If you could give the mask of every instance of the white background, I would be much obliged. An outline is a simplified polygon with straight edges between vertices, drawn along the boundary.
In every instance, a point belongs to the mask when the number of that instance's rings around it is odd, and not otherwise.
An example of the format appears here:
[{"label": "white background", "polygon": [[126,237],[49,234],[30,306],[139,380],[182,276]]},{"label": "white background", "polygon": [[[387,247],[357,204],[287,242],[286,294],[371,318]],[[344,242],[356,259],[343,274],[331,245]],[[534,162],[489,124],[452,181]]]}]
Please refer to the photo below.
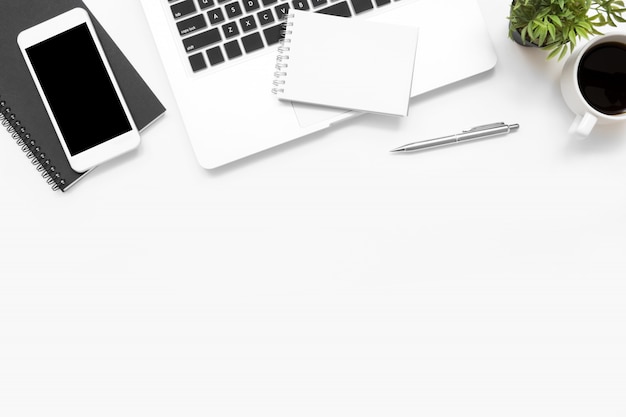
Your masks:
[{"label": "white background", "polygon": [[[408,119],[368,116],[211,172],[197,166],[137,0],[92,0],[87,3],[170,111],[144,134],[141,149],[93,172],[68,193],[51,192],[5,131],[0,134],[0,380],[0,416],[462,416],[626,416],[626,125],[599,128],[588,141],[573,141],[566,133],[573,116],[561,100],[558,82],[562,62],[546,61],[544,51],[517,46],[507,38],[507,1],[479,0],[499,59],[494,71],[420,97],[412,105]],[[412,155],[391,155],[386,151],[402,144],[496,121],[521,124],[520,131],[509,136]],[[462,66],[442,50],[442,62]],[[447,30],[442,5],[442,30]]]}]

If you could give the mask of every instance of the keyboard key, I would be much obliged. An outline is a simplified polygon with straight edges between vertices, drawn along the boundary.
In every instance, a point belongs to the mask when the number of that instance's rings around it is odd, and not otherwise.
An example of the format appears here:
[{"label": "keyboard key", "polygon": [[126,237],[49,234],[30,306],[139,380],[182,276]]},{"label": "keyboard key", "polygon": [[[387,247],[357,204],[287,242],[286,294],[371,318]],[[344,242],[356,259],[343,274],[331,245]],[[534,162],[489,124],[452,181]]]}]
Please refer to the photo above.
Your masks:
[{"label": "keyboard key", "polygon": [[223,12],[221,8],[217,8],[208,12],[207,14],[212,25],[215,25],[224,21],[225,21],[224,13]]},{"label": "keyboard key", "polygon": [[375,0],[376,5],[380,7],[381,6],[388,4],[392,1],[390,0]]},{"label": "keyboard key", "polygon": [[171,9],[173,16],[177,19],[195,12],[196,10],[195,5],[192,0],[186,0],[182,2],[172,5]]},{"label": "keyboard key", "polygon": [[214,6],[214,0],[198,0],[198,4],[200,8],[200,10],[204,10],[206,9]]},{"label": "keyboard key", "polygon": [[373,8],[373,4],[372,4],[371,0],[351,0],[355,13],[358,14]]},{"label": "keyboard key", "polygon": [[247,11],[245,12],[250,12],[256,10],[260,8],[260,6],[258,2],[258,0],[243,0],[244,8]]},{"label": "keyboard key", "polygon": [[224,44],[224,48],[229,59],[232,59],[238,57],[242,55],[242,53],[241,49],[237,40],[234,40]]},{"label": "keyboard key", "polygon": [[247,53],[249,53],[259,49],[263,48],[263,42],[261,37],[259,33],[255,31],[255,33],[242,37],[241,41],[242,41],[244,49]]},{"label": "keyboard key", "polygon": [[311,0],[312,7],[314,8],[319,7],[323,5],[327,4],[328,0]]},{"label": "keyboard key", "polygon": [[183,40],[184,47],[187,52],[190,52],[195,50],[221,41],[221,37],[217,28],[215,28],[210,30],[190,37]]},{"label": "keyboard key", "polygon": [[177,23],[177,27],[181,36],[188,34],[207,27],[207,23],[203,15],[197,15],[197,16],[181,21]]},{"label": "keyboard key", "polygon": [[231,22],[224,24],[222,27],[223,32],[226,39],[236,36],[239,34],[239,30],[237,25],[236,22]]},{"label": "keyboard key", "polygon": [[265,10],[257,13],[257,17],[259,21],[261,26],[264,26],[270,23],[274,22],[274,18],[270,9]]},{"label": "keyboard key", "polygon": [[347,2],[343,1],[344,2],[334,4],[326,8],[322,9],[318,11],[319,13],[326,14],[343,17],[351,17],[351,13]]},{"label": "keyboard key", "polygon": [[248,32],[257,28],[257,25],[255,21],[254,16],[250,15],[252,16],[247,16],[241,19],[240,18],[240,22],[243,32]]},{"label": "keyboard key", "polygon": [[307,0],[293,0],[292,3],[294,9],[299,10],[309,10],[310,7],[309,6]]},{"label": "keyboard key", "polygon": [[279,0],[262,0],[262,4],[265,6],[269,6],[268,5],[276,3]]},{"label": "keyboard key", "polygon": [[264,29],[263,31],[266,41],[267,45],[272,45],[279,42],[280,39],[284,37],[282,32],[284,29],[284,24],[280,24]]},{"label": "keyboard key", "polygon": [[213,66],[223,62],[225,61],[224,57],[219,46],[207,50],[207,56],[211,65]]},{"label": "keyboard key", "polygon": [[238,16],[242,14],[242,10],[240,5],[239,2],[234,2],[225,6],[226,13],[229,18],[233,18]]},{"label": "keyboard key", "polygon": [[193,55],[189,56],[189,61],[191,65],[193,73],[201,70],[207,68],[207,65],[203,57],[202,53],[200,53]]},{"label": "keyboard key", "polygon": [[274,8],[276,13],[277,19],[282,20],[286,19],[286,16],[290,8],[288,3],[284,3],[279,5]]}]

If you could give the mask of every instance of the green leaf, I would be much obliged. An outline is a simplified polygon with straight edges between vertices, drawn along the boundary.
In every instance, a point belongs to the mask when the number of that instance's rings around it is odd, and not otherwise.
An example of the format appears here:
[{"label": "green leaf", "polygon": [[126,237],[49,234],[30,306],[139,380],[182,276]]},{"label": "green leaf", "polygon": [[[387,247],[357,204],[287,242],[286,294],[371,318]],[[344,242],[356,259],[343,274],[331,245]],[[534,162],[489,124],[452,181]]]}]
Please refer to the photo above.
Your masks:
[{"label": "green leaf", "polygon": [[545,42],[547,35],[547,30],[540,30],[539,36],[538,45],[542,46],[546,43]]},{"label": "green leaf", "polygon": [[546,59],[548,60],[554,58],[559,52],[561,48],[560,46],[558,47],[553,48],[549,55],[548,55]]},{"label": "green leaf", "polygon": [[558,15],[550,15],[549,18],[553,21],[556,26],[561,27],[562,27],[562,22]]},{"label": "green leaf", "polygon": [[574,29],[570,30],[568,34],[568,39],[569,37],[570,42],[575,43],[576,41],[576,35]]},{"label": "green leaf", "polygon": [[553,24],[549,24],[547,25],[548,31],[550,35],[551,40],[554,41],[556,38],[556,30],[554,25]]},{"label": "green leaf", "polygon": [[528,31],[528,27],[524,27],[521,32],[520,34],[523,41],[523,44],[526,44],[526,40],[528,36],[527,31]]}]

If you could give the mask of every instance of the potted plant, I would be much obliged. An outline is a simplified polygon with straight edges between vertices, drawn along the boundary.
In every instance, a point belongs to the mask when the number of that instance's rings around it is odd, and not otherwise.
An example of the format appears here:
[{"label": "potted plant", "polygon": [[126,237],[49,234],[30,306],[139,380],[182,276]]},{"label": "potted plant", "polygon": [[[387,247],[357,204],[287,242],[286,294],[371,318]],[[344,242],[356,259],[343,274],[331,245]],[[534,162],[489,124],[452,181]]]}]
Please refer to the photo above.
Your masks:
[{"label": "potted plant", "polygon": [[547,60],[557,56],[560,61],[569,51],[573,51],[577,41],[581,38],[587,39],[590,35],[597,35],[602,34],[597,28],[608,25],[616,27],[616,22],[626,22],[621,14],[626,10],[623,0],[513,0],[510,10],[509,21],[509,36],[517,42],[526,46],[535,46],[550,50]]}]

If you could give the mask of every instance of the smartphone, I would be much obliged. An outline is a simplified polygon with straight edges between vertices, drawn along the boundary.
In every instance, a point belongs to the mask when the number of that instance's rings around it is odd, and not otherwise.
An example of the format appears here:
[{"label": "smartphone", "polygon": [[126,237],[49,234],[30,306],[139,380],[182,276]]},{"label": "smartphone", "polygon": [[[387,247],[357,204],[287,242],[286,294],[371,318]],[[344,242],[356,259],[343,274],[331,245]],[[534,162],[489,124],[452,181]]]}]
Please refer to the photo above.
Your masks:
[{"label": "smartphone", "polygon": [[22,31],[18,36],[18,44],[63,148],[71,167],[78,172],[83,172],[137,147],[140,141],[139,134],[87,13],[83,8],[76,8]]}]

